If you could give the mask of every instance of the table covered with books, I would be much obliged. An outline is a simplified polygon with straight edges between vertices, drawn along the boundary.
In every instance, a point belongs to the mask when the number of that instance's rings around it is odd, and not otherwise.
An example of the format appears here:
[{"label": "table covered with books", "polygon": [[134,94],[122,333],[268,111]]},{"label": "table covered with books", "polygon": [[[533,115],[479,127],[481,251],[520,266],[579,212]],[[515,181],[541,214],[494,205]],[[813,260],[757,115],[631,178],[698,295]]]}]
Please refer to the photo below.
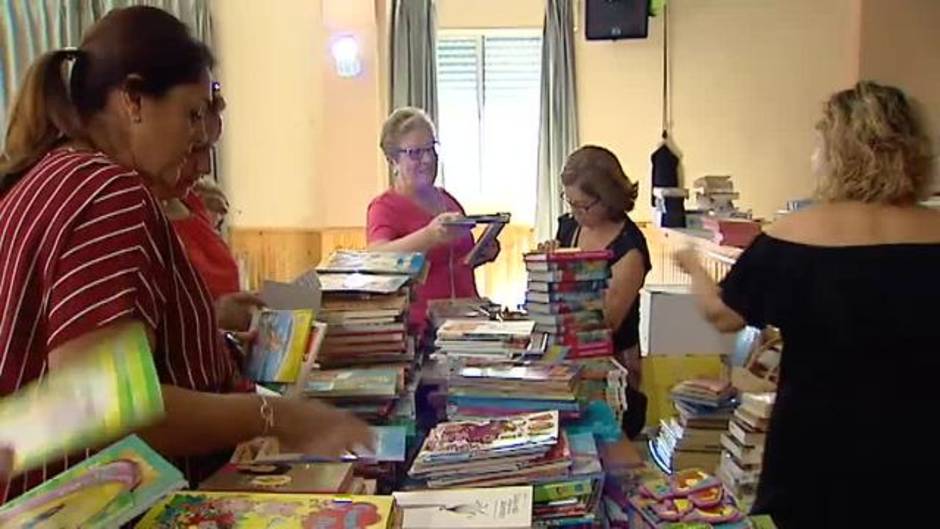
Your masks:
[{"label": "table covered with books", "polygon": [[[257,339],[246,354],[245,372],[268,398],[312,398],[325,400],[371,423],[377,446],[328,461],[311,454],[283,453],[274,439],[260,438],[238,447],[227,465],[201,484],[186,484],[181,473],[134,435],[126,438],[0,509],[0,527],[116,527],[131,523],[140,528],[257,528],[416,529],[453,528],[723,528],[772,527],[766,519],[747,517],[731,486],[730,465],[718,464],[724,449],[753,464],[760,435],[762,400],[737,394],[732,388],[700,381],[675,388],[679,417],[646,442],[626,440],[622,432],[627,372],[613,357],[611,334],[602,321],[602,295],[610,274],[604,252],[562,252],[526,254],[530,289],[524,313],[508,312],[483,299],[441,300],[429,304],[430,331],[419,337],[409,325],[409,307],[427,267],[423,255],[339,251],[291,284],[268,282],[261,293],[268,306],[256,317]],[[695,441],[717,451],[716,465],[706,469],[671,464],[672,453]],[[761,410],[734,410],[743,399]],[[702,425],[720,434],[693,432]]]}]

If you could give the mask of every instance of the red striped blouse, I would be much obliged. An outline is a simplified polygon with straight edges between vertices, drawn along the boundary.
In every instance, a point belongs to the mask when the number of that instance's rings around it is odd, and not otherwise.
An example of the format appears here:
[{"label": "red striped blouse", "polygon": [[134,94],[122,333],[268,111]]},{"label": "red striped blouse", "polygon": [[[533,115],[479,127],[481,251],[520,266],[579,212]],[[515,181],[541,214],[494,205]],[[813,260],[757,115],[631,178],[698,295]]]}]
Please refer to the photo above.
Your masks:
[{"label": "red striped blouse", "polygon": [[[134,318],[147,323],[156,338],[155,359],[162,382],[207,393],[226,391],[238,372],[219,335],[212,299],[159,205],[136,172],[120,166],[102,154],[59,149],[48,154],[0,200],[0,396],[8,395],[44,374],[49,352],[73,339],[122,318]],[[15,497],[63,468],[57,464],[16,479],[4,494]]]}]

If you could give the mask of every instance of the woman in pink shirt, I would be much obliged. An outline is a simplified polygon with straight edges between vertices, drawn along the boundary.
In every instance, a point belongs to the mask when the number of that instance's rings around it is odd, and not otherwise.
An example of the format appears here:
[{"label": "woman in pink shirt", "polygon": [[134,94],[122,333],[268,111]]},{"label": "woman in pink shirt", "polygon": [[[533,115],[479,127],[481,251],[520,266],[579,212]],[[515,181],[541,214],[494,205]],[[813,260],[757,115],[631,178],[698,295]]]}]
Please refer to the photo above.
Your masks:
[{"label": "woman in pink shirt", "polygon": [[[427,302],[434,299],[472,297],[478,296],[472,267],[463,263],[464,258],[474,246],[473,236],[468,229],[448,226],[448,221],[465,214],[459,202],[443,189],[434,186],[438,169],[436,130],[427,115],[420,109],[405,107],[394,111],[383,126],[380,144],[394,175],[392,187],[369,204],[367,216],[367,238],[370,251],[424,252],[429,262],[429,272],[424,284],[419,287],[410,317],[412,324],[423,327],[427,317]],[[499,246],[497,242],[485,250],[482,264],[493,261],[499,254]]]}]

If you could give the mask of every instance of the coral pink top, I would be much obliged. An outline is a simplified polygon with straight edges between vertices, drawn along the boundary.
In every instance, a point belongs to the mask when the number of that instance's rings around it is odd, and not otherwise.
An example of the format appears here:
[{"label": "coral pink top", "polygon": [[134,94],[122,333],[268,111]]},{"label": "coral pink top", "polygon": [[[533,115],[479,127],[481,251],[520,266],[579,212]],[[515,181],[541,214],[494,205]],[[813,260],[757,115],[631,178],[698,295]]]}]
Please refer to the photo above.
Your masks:
[{"label": "coral pink top", "polygon": [[229,247],[213,226],[207,209],[201,198],[195,193],[191,191],[181,199],[191,212],[189,217],[172,220],[173,227],[182,242],[191,261],[208,287],[213,299],[217,299],[224,295],[240,291],[238,265]]},{"label": "coral pink top", "polygon": [[[429,268],[428,275],[423,285],[419,286],[410,316],[411,323],[423,328],[427,319],[427,305],[429,300],[478,296],[472,267],[462,263],[464,258],[474,246],[474,238],[470,233],[449,243],[433,248],[426,254]],[[396,240],[422,229],[436,217],[409,198],[390,189],[373,200],[368,207],[367,220],[367,237],[368,243]],[[448,211],[466,214],[456,199],[442,189],[438,189]]]}]

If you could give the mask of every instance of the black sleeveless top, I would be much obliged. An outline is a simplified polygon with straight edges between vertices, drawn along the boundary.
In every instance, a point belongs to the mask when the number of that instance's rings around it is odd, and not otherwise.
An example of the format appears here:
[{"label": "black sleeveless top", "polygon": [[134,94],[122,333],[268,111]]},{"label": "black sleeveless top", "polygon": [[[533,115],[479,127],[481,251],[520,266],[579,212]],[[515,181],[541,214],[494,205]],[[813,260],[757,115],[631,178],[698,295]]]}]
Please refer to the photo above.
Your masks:
[{"label": "black sleeveless top", "polygon": [[[609,262],[611,267],[633,249],[638,250],[642,255],[646,273],[652,269],[650,256],[645,236],[631,219],[627,218],[621,231],[607,247],[613,254]],[[615,351],[621,351],[631,348],[637,345],[639,341],[639,294],[620,326],[613,333],[613,340]],[[569,214],[565,214],[558,219],[558,229],[556,235],[556,239],[562,247],[577,247],[579,231],[579,226],[573,217]]]},{"label": "black sleeveless top", "polygon": [[[830,527],[909,527],[901,518],[932,519],[936,487],[918,485],[940,468],[940,456],[929,430],[936,427],[938,374],[940,370],[940,244],[898,244],[842,247],[809,246],[760,235],[738,260],[720,286],[724,303],[756,327],[772,325],[780,329],[784,343],[776,402],[771,418],[755,511],[772,515],[780,529]],[[920,506],[910,510],[901,505]]]}]

